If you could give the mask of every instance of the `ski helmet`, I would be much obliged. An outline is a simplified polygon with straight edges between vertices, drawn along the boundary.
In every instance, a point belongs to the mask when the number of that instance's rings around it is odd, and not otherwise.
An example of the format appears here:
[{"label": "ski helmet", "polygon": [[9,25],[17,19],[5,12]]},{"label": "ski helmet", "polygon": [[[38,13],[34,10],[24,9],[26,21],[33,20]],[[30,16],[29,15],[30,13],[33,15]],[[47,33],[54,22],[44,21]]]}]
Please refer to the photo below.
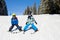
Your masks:
[{"label": "ski helmet", "polygon": [[16,16],[15,12],[14,14],[13,12],[12,16]]}]

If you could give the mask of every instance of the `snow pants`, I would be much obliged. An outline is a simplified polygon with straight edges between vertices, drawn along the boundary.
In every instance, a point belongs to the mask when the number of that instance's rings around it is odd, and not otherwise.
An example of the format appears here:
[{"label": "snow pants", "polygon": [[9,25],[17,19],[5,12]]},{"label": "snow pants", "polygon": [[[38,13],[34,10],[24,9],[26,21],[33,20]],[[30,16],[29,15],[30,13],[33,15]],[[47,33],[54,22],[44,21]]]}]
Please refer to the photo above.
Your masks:
[{"label": "snow pants", "polygon": [[17,23],[16,25],[12,24],[12,25],[9,29],[9,31],[13,31],[12,30],[15,25],[19,30],[20,32],[21,28]]},{"label": "snow pants", "polygon": [[29,26],[31,25],[31,28],[35,31],[39,29],[34,25],[34,23],[31,24],[27,24],[24,28],[24,31],[27,31]]}]

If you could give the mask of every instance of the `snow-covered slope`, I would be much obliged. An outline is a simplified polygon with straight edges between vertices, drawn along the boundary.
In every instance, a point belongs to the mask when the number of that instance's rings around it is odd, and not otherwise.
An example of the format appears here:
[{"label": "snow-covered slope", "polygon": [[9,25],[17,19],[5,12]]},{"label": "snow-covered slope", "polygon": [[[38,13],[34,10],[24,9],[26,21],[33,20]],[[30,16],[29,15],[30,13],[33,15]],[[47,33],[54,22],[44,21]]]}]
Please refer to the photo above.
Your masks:
[{"label": "snow-covered slope", "polygon": [[[11,25],[10,20],[11,22],[10,18],[11,20],[11,16],[0,16],[0,40],[60,40],[60,15],[34,15],[34,17],[38,24],[37,25],[35,24],[39,30],[39,31],[33,34],[30,34],[35,31],[31,30],[27,31],[24,35],[23,32],[23,31],[16,34],[15,34],[8,32],[9,28]],[[19,25],[22,26],[22,30],[24,27],[26,22],[27,16],[27,15],[24,16],[20,15],[22,16],[17,16],[19,21]],[[14,29],[16,28],[15,26]],[[18,30],[17,29],[17,31],[18,31]]]}]

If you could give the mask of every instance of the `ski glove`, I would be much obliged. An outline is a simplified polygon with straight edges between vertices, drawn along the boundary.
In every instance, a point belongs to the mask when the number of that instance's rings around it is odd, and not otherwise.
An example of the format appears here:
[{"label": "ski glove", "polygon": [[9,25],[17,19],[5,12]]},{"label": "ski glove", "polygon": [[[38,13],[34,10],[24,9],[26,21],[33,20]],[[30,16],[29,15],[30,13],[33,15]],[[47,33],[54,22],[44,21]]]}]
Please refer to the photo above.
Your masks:
[{"label": "ski glove", "polygon": [[36,20],[35,23],[37,24]]}]

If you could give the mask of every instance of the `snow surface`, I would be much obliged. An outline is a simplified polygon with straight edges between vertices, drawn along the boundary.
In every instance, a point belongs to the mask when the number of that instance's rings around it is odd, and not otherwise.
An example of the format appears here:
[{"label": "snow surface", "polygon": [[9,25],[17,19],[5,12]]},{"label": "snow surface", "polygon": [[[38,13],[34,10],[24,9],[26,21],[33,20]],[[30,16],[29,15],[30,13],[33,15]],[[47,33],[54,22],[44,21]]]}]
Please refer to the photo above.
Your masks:
[{"label": "snow surface", "polygon": [[[23,32],[23,31],[16,34],[15,34],[8,32],[9,28],[11,25],[10,20],[11,22],[11,16],[0,16],[0,40],[60,40],[60,15],[51,15],[45,14],[47,15],[34,15],[34,17],[38,24],[37,25],[35,24],[39,30],[39,31],[33,34],[30,34],[34,32],[32,29],[27,31],[24,35]],[[28,15],[22,16],[24,15],[21,15],[17,16],[19,21],[19,25],[22,26],[22,30],[24,27],[26,22],[27,16]],[[17,27],[12,28],[15,29]],[[16,31],[18,31],[17,29]]]}]

